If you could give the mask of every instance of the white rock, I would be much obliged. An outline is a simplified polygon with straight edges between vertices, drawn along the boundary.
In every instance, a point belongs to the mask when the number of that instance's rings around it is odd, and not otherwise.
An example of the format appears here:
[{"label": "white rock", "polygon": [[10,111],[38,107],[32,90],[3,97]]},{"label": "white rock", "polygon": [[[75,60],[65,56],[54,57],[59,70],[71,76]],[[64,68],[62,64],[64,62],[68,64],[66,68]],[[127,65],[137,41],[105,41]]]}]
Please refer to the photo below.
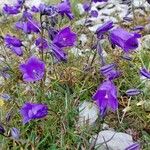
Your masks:
[{"label": "white rock", "polygon": [[81,36],[79,38],[80,42],[81,40],[81,45],[84,46],[85,46],[85,45],[87,41],[87,36],[85,34],[81,34]]},{"label": "white rock", "polygon": [[[133,144],[132,136],[125,133],[112,131],[108,130],[104,130],[106,131],[100,131],[98,135],[94,135],[90,140],[90,143],[93,144],[94,144],[95,140],[96,140],[96,143],[95,148],[97,148],[97,150],[123,150],[132,144]],[[97,141],[96,139],[97,138]]]},{"label": "white rock", "polygon": [[70,49],[72,50],[70,50],[72,54],[74,54],[75,57],[78,57],[83,55],[82,51],[78,48],[74,47],[72,48]]},{"label": "white rock", "polygon": [[150,34],[143,36],[141,40],[142,47],[146,49],[150,50]]},{"label": "white rock", "polygon": [[78,126],[89,125],[93,125],[97,119],[99,114],[99,110],[96,104],[90,102],[84,101],[83,103],[79,105],[79,117]]}]

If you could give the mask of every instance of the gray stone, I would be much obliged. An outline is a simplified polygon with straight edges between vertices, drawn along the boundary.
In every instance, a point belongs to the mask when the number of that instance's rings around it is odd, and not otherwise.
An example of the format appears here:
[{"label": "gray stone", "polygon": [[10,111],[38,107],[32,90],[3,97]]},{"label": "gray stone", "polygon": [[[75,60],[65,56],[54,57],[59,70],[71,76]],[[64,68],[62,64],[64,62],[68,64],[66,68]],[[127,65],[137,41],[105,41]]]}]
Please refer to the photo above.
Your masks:
[{"label": "gray stone", "polygon": [[112,131],[108,130],[104,130],[106,131],[100,131],[98,135],[94,135],[90,140],[90,144],[94,145],[95,142],[95,148],[98,150],[125,150],[125,148],[126,148],[131,145],[134,144],[132,137],[132,136],[129,135],[125,133]]},{"label": "gray stone", "polygon": [[97,119],[99,114],[99,110],[96,104],[95,104],[91,102],[84,101],[83,103],[79,105],[79,117],[78,126],[89,125],[93,125]]}]

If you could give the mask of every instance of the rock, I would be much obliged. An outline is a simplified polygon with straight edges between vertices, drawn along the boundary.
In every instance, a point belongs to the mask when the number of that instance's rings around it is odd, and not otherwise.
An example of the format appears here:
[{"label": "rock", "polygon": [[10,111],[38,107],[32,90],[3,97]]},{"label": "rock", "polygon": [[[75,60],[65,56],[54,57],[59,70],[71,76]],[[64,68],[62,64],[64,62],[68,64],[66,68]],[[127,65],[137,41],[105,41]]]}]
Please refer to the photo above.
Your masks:
[{"label": "rock", "polygon": [[141,40],[142,47],[146,49],[150,50],[150,34],[143,36]]},{"label": "rock", "polygon": [[91,102],[84,101],[83,103],[79,105],[79,117],[78,126],[89,125],[93,125],[97,119],[99,114],[99,110],[96,104],[95,104]]},{"label": "rock", "polygon": [[[94,142],[96,142],[95,148],[98,150],[125,150],[125,148],[129,147],[130,145],[134,144],[132,137],[132,136],[129,135],[125,133],[112,131],[108,130],[104,130],[106,131],[100,131],[98,135],[94,135],[90,140],[90,144],[94,145]],[[94,140],[97,139],[96,141]]]},{"label": "rock", "polygon": [[150,23],[146,25],[145,26],[145,32],[149,34],[150,34]]},{"label": "rock", "polygon": [[85,34],[81,34],[80,38],[79,36],[79,41],[81,41],[81,45],[84,46],[86,45],[84,44],[86,44],[88,40],[86,35]]}]

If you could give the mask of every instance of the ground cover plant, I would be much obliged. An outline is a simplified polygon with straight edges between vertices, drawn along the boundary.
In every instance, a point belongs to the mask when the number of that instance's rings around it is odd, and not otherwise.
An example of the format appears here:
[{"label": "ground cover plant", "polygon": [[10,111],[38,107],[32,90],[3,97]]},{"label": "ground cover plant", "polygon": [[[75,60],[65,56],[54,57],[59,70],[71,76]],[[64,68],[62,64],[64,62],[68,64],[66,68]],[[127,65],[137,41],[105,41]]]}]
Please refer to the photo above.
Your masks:
[{"label": "ground cover plant", "polygon": [[[130,23],[129,26],[120,20],[117,23],[110,19],[101,24],[98,24],[98,28],[94,32],[90,31],[88,27],[92,26],[92,22],[89,18],[98,18],[98,11],[91,9],[93,4],[102,3],[106,3],[110,0],[73,1],[65,0],[52,5],[49,1],[42,3],[38,6],[28,6],[25,0],[18,0],[12,5],[4,4],[2,14],[4,20],[1,24],[0,31],[0,41],[1,45],[0,58],[0,146],[2,150],[9,149],[19,150],[20,149],[25,149],[65,150],[89,150],[96,149],[96,138],[94,143],[90,142],[90,139],[101,131],[106,130],[102,127],[106,124],[112,129],[118,132],[127,133],[131,135],[133,139],[133,143],[125,148],[127,150],[148,150],[150,146],[150,103],[149,99],[150,95],[150,51],[150,47],[143,47],[141,39],[147,34],[144,29],[145,25],[149,23],[148,12],[145,12],[145,16],[140,18],[134,14],[134,7],[130,10],[133,14],[133,20],[127,16],[121,19]],[[80,107],[85,101],[95,105],[94,109],[98,109],[98,116],[92,124],[89,123],[90,119],[80,121]],[[83,3],[82,8],[83,14],[80,14],[76,4]],[[85,18],[82,24],[77,23],[81,18]],[[103,144],[107,146],[107,140]],[[102,144],[98,146],[101,149]],[[149,0],[146,4],[149,5]]]}]

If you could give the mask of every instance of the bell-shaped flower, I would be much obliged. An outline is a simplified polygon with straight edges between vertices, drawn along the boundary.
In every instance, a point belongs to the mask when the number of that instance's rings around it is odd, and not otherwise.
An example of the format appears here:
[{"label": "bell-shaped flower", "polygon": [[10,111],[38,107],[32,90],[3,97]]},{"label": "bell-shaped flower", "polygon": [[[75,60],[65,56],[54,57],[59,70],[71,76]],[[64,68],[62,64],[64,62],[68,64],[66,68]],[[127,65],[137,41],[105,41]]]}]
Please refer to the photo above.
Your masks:
[{"label": "bell-shaped flower", "polygon": [[118,108],[117,90],[117,89],[113,82],[108,80],[108,81],[103,82],[99,87],[96,92],[93,96],[92,98],[95,100],[100,110],[100,114],[102,118],[103,117],[106,115],[107,110],[109,110],[116,111]]},{"label": "bell-shaped flower", "polygon": [[53,41],[53,43],[57,45],[57,46],[61,48],[64,47],[74,46],[76,42],[77,38],[77,37],[76,33],[72,32],[70,28],[71,27],[66,27],[62,29],[61,29],[54,38]]},{"label": "bell-shaped flower", "polygon": [[23,80],[26,82],[32,82],[40,80],[44,77],[45,71],[45,63],[34,56],[30,57],[26,62],[26,63],[21,64],[19,67],[19,68],[23,75]]},{"label": "bell-shaped flower", "polygon": [[44,117],[48,114],[48,107],[45,105],[44,104],[32,103],[27,102],[27,103],[24,104],[20,110],[20,113],[23,119],[23,124],[25,124],[32,120],[36,119],[40,119]]},{"label": "bell-shaped flower", "polygon": [[110,33],[110,37],[109,37],[112,44],[116,45],[120,47],[126,52],[128,53],[129,52],[132,50],[135,50],[138,46],[138,42],[139,34],[134,33],[130,33],[125,30],[121,28],[115,28],[117,29],[113,29]]}]

